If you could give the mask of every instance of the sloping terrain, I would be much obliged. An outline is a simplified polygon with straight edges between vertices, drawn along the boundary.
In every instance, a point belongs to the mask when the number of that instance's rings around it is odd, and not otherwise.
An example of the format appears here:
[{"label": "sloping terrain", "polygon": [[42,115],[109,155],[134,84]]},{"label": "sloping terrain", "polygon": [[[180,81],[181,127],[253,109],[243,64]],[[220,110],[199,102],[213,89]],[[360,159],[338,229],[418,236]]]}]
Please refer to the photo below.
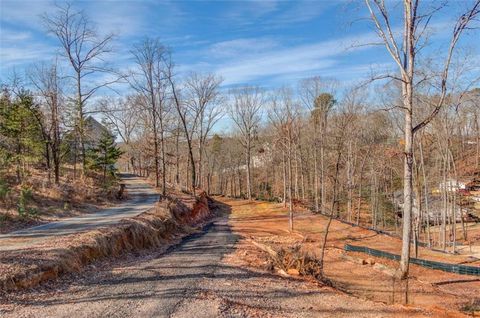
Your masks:
[{"label": "sloping terrain", "polygon": [[[342,249],[345,244],[361,245],[398,254],[401,247],[401,240],[333,220],[327,246],[325,264],[325,273],[336,288],[363,299],[371,300],[385,304],[405,304],[405,286],[393,277],[398,266],[397,262],[360,253],[346,252]],[[233,212],[230,221],[233,231],[242,237],[237,247],[236,253],[232,260],[252,267],[266,268],[268,256],[251,243],[252,241],[269,246],[275,249],[286,248],[300,244],[304,252],[318,257],[327,218],[320,215],[315,215],[306,211],[295,213],[294,233],[288,233],[288,212],[282,205],[263,202],[249,202],[245,200],[234,200],[226,198],[217,198],[232,206]],[[463,310],[478,302],[480,290],[480,281],[478,277],[453,274],[412,265],[408,289],[408,304],[416,307],[420,307],[438,316],[448,317],[465,315]],[[436,252],[421,248],[418,257],[437,261],[457,264],[469,261],[466,255],[453,255]],[[479,266],[479,261],[467,265]]]},{"label": "sloping terrain", "polygon": [[[11,175],[7,177],[2,175],[0,182],[0,215],[0,233],[4,234],[42,224],[55,222],[67,218],[82,216],[101,211],[105,209],[123,203],[116,197],[119,188],[117,180],[113,181],[107,186],[102,186],[95,172],[81,180],[71,178],[71,171],[60,178],[60,183],[56,185],[48,181],[47,172],[33,168],[30,176],[19,185]],[[121,182],[137,182],[141,184],[143,180],[129,174],[120,174]],[[27,196],[23,213],[19,213],[19,205],[22,189],[26,190]],[[68,171],[72,168],[64,167]]]},{"label": "sloping terrain", "polygon": [[48,223],[9,233],[0,235],[0,251],[14,250],[30,248],[61,236],[84,232],[90,229],[97,228],[118,223],[123,219],[136,216],[153,207],[159,198],[157,191],[147,184],[143,179],[133,176],[127,176],[122,180],[130,196],[128,200],[121,202],[115,206],[102,209],[102,210],[79,216],[66,218],[62,218],[57,221]]},{"label": "sloping terrain", "polygon": [[[311,278],[294,274],[281,276],[269,271],[265,253],[249,242],[253,240],[276,247],[287,246],[300,242],[307,247],[318,248],[318,239],[315,233],[321,233],[322,220],[317,216],[305,213],[298,215],[295,221],[296,233],[286,232],[288,221],[286,210],[277,204],[220,198],[224,203],[216,201],[210,202],[185,196],[163,201],[166,208],[148,212],[118,225],[123,232],[128,232],[134,222],[139,223],[140,231],[130,232],[135,242],[147,243],[130,247],[122,246],[119,252],[131,251],[120,258],[108,258],[89,264],[83,272],[65,274],[57,282],[51,281],[32,289],[4,294],[0,302],[1,317],[150,317],[395,317],[463,317],[458,296],[448,294],[429,282],[423,282],[424,276],[418,268],[412,269],[415,276],[411,281],[411,300],[408,306],[402,305],[401,293],[392,299],[391,276],[381,270],[394,265],[388,264],[378,268],[370,264],[359,265],[354,259],[360,255],[349,254],[350,259],[345,259],[337,244],[354,240],[369,240],[375,237],[360,229],[350,231],[336,222],[332,228],[332,240],[327,252],[326,275],[333,280],[333,288]],[[168,211],[178,223],[197,224],[210,215],[212,210],[221,216],[211,225],[186,237],[176,245],[169,247],[175,240],[175,232],[156,229],[157,224],[164,224],[168,218],[160,217],[159,211]],[[159,242],[144,240],[150,228],[157,232]],[[441,277],[435,274],[431,279],[450,279],[455,276]],[[166,239],[161,233],[172,236]]]}]

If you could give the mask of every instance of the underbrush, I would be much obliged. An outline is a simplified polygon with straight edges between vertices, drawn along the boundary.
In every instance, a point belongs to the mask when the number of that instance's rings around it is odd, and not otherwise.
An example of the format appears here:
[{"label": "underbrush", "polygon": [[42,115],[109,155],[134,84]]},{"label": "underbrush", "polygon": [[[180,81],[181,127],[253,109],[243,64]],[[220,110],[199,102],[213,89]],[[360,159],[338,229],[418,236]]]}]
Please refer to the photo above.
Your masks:
[{"label": "underbrush", "polygon": [[93,211],[98,206],[104,206],[112,204],[118,201],[117,196],[119,186],[117,178],[110,179],[105,183],[100,182],[101,178],[97,173],[91,172],[81,180],[74,180],[71,176],[71,172],[67,171],[62,176],[58,185],[49,179],[46,171],[32,169],[19,183],[12,173],[4,172],[0,178],[0,232],[3,233],[29,226],[36,221],[40,222],[54,220],[59,217],[71,216]]}]

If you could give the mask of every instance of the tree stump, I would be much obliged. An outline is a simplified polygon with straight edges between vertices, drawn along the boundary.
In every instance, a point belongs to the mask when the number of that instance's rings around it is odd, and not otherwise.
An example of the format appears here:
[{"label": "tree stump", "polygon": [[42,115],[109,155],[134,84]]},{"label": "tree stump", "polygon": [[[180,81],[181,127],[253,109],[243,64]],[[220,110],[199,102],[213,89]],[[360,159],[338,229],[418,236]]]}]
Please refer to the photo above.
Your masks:
[{"label": "tree stump", "polygon": [[121,200],[124,199],[124,195],[125,187],[126,185],[122,183],[120,184],[120,188],[117,193],[117,199]]}]

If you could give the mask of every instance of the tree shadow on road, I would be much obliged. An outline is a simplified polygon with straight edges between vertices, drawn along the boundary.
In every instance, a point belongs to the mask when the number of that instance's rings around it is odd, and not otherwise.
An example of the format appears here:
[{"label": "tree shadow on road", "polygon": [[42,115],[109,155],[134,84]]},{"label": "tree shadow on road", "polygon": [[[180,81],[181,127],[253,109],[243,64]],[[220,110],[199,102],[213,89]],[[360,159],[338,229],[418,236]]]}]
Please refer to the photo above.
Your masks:
[{"label": "tree shadow on road", "polygon": [[[393,314],[399,309],[383,307],[379,308],[363,307],[353,308],[349,302],[332,305],[326,303],[331,299],[335,299],[340,296],[335,290],[325,287],[312,288],[303,281],[292,278],[283,278],[269,273],[246,268],[228,265],[222,262],[225,256],[234,252],[236,243],[241,237],[233,232],[226,217],[231,213],[231,207],[215,200],[212,204],[220,216],[215,222],[201,231],[188,236],[161,254],[155,249],[148,250],[149,253],[131,257],[127,260],[104,267],[100,270],[90,269],[75,277],[70,276],[29,297],[12,295],[8,301],[27,308],[33,316],[44,316],[46,310],[50,316],[56,312],[94,312],[94,316],[101,316],[107,308],[124,307],[129,304],[133,307],[148,304],[166,313],[174,311],[179,304],[197,301],[206,306],[210,305],[204,298],[213,297],[226,306],[242,306],[262,311],[287,313],[294,316],[299,312],[308,312],[307,316],[334,315],[338,313],[375,314],[380,315]],[[61,292],[50,292],[60,288]],[[35,310],[42,313],[35,315]]]}]

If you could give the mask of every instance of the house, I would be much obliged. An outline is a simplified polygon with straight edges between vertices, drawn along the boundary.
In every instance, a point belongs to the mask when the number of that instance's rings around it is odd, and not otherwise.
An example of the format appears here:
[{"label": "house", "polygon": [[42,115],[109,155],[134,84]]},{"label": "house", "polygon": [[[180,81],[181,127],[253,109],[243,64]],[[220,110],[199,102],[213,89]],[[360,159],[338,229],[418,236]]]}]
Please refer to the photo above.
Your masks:
[{"label": "house", "polygon": [[467,186],[467,182],[462,181],[453,179],[449,179],[444,182],[441,182],[439,185],[439,190],[442,191],[444,190],[448,192],[453,192],[461,190],[466,190]]},{"label": "house", "polygon": [[[113,136],[112,132],[104,125],[91,116],[88,116],[84,121],[83,129],[84,133],[84,141],[85,151],[94,148],[98,143],[104,133],[108,133],[109,135]],[[79,159],[74,157],[79,155],[80,147],[80,141],[77,135],[73,129],[65,133],[64,142],[67,147],[67,156],[71,162],[78,160]]]},{"label": "house", "polygon": [[85,119],[84,124],[85,148],[88,149],[95,147],[100,139],[105,133],[113,136],[112,132],[104,125],[99,122],[91,116],[90,116]]}]

